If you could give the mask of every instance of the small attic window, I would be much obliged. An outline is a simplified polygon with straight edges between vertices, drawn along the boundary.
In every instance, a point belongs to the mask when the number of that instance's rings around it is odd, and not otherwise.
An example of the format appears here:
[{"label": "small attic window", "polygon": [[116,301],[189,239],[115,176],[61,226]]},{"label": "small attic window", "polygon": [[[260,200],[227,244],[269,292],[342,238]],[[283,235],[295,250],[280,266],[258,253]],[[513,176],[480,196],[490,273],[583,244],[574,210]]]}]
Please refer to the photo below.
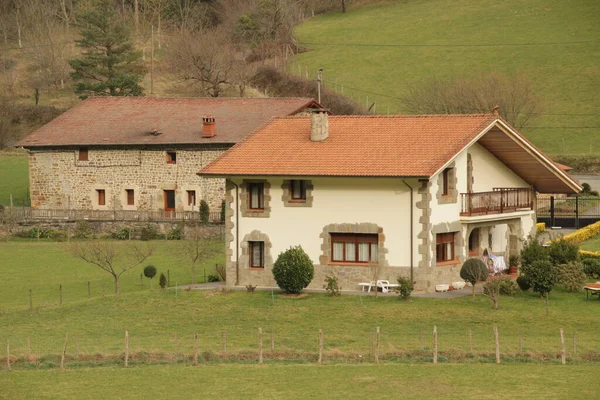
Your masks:
[{"label": "small attic window", "polygon": [[168,151],[167,153],[166,151],[167,157],[167,163],[170,164],[176,164],[177,160],[177,156],[176,152],[172,151]]},{"label": "small attic window", "polygon": [[89,160],[88,155],[89,157],[89,152],[87,147],[80,147],[78,153],[78,160],[81,161],[87,161]]}]

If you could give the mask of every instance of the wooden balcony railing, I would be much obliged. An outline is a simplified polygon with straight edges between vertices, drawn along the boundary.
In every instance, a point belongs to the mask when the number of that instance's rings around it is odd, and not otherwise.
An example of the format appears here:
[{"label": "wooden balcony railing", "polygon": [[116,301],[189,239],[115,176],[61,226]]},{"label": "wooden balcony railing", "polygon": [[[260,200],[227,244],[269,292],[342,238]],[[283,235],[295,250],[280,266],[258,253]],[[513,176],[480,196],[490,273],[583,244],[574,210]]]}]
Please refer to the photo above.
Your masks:
[{"label": "wooden balcony railing", "polygon": [[492,214],[505,213],[523,210],[533,210],[533,193],[531,189],[527,188],[499,188],[489,192],[467,193],[461,193],[462,208],[461,206],[461,216],[468,216]]}]

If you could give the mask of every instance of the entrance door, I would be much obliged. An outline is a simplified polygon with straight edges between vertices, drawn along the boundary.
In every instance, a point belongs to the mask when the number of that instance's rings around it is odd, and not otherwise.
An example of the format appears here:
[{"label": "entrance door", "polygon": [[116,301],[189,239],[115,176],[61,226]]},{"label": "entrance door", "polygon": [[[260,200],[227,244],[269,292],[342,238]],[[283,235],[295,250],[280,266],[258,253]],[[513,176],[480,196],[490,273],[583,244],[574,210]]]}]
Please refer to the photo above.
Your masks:
[{"label": "entrance door", "polygon": [[165,212],[174,211],[175,209],[175,191],[173,190],[164,190],[164,208]]},{"label": "entrance door", "polygon": [[477,256],[479,255],[480,241],[480,233],[479,228],[474,228],[476,229],[473,229],[469,237],[468,242],[468,246],[469,256],[472,257]]}]

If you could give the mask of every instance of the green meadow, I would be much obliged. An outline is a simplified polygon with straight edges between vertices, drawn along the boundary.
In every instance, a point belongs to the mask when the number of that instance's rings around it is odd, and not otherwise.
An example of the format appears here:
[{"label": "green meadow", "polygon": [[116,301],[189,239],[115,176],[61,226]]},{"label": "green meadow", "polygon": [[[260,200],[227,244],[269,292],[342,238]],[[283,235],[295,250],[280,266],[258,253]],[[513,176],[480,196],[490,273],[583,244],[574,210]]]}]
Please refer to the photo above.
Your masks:
[{"label": "green meadow", "polygon": [[29,197],[29,181],[28,160],[26,155],[14,155],[14,153],[4,153],[0,152],[0,204],[9,205],[10,203],[11,193],[13,198],[13,204],[16,206],[26,205]]}]

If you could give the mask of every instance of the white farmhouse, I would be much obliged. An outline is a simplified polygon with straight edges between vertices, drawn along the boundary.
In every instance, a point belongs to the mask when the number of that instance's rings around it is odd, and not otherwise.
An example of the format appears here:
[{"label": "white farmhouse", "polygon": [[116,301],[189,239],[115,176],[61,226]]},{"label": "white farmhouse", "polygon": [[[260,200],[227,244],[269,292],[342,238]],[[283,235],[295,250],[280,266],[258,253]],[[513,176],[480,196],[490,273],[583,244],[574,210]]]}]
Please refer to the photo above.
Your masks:
[{"label": "white farmhouse", "polygon": [[418,290],[432,291],[436,284],[459,280],[460,265],[467,257],[481,256],[486,249],[490,253],[507,256],[519,252],[522,239],[535,230],[535,193],[577,193],[581,186],[562,169],[496,114],[404,116],[329,116],[322,110],[311,115],[276,118],[227,151],[199,172],[201,176],[226,178],[226,253],[228,286],[256,285],[266,287],[275,286],[271,268],[279,253],[292,246],[301,245],[315,264],[315,278],[309,287],[321,289],[326,273],[336,273],[344,290],[358,290],[358,283],[381,279],[393,280],[400,275],[412,277]]}]

